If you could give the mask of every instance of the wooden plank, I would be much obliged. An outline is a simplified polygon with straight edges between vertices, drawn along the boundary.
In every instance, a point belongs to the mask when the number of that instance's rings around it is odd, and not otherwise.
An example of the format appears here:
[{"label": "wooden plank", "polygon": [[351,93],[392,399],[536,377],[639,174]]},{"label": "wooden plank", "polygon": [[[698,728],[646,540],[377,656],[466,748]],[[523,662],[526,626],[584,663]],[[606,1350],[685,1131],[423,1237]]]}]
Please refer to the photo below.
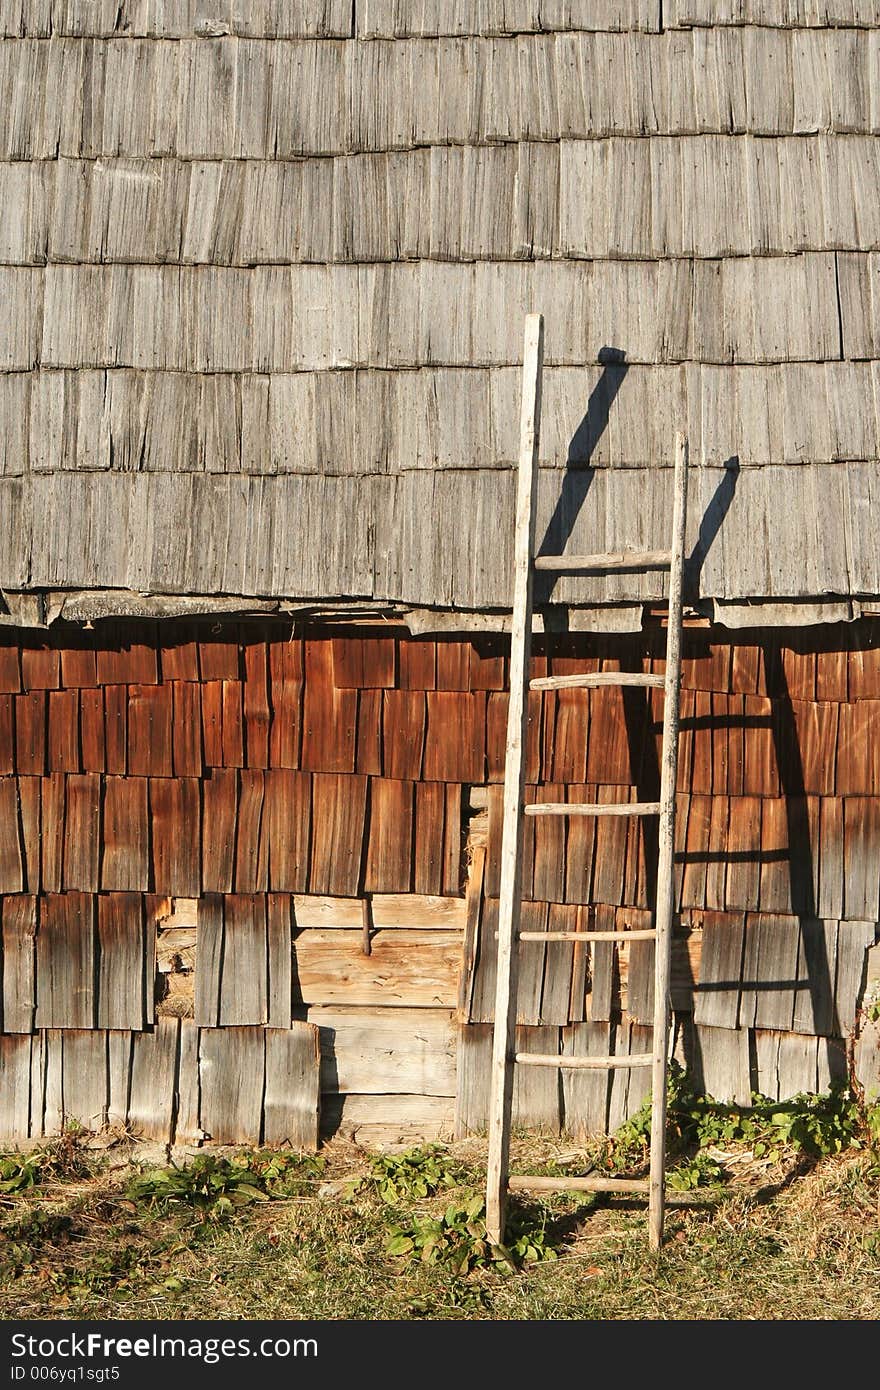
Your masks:
[{"label": "wooden plank", "polygon": [[[536,1026],[541,1020],[541,1002],[544,974],[546,943],[540,940],[519,940],[518,945],[518,982],[516,1012],[517,1023]],[[520,905],[519,927],[522,931],[544,936],[547,930],[548,906],[546,902],[525,902]]]},{"label": "wooden plank", "polygon": [[817,897],[817,915],[824,920],[840,919],[844,914],[845,865],[844,860],[844,804],[841,798],[822,798],[819,803],[818,843],[813,850],[819,869],[819,891]]},{"label": "wooden plank", "polygon": [[[596,837],[596,818],[574,817],[567,825],[565,900],[570,903],[586,904],[592,901],[593,869]],[[569,800],[576,802],[589,802],[595,798],[596,790],[592,784],[578,784],[568,786],[567,793]]]},{"label": "wooden plank", "polygon": [[235,864],[235,888],[238,893],[264,892],[268,889],[269,839],[268,818],[264,802],[265,772],[253,769],[244,769],[241,773],[238,810]]},{"label": "wooden plank", "polygon": [[128,771],[127,762],[127,688],[120,685],[109,685],[104,690],[105,716],[104,742],[105,754],[105,766],[108,774],[123,775]]},{"label": "wooden plank", "polygon": [[155,892],[197,898],[201,892],[201,786],[197,778],[163,778],[151,777],[149,782],[150,822],[151,829],[153,884]]},{"label": "wooden plank", "polygon": [[415,1010],[374,1008],[337,1009],[316,1007],[308,1010],[307,1020],[320,1029],[322,1061],[322,1092],[395,1094],[455,1095],[456,1083],[455,1057],[457,1029],[449,1010]]},{"label": "wooden plank", "polygon": [[398,641],[399,685],[400,690],[436,690],[436,653],[437,645],[435,641],[402,636]]},{"label": "wooden plank", "polygon": [[294,1002],[300,1004],[381,1005],[389,1007],[454,1007],[457,997],[462,935],[438,931],[384,930],[374,932],[371,956],[362,955],[360,931],[306,929],[297,933],[294,944]]},{"label": "wooden plank", "polygon": [[199,899],[196,947],[194,1014],[196,1023],[202,1026],[213,1028],[219,1023],[224,929],[223,897],[207,893]]},{"label": "wooden plank", "polygon": [[0,774],[6,775],[13,774],[16,770],[16,755],[14,725],[14,701],[11,695],[0,695]]},{"label": "wooden plank", "polygon": [[758,907],[760,882],[761,826],[761,799],[757,797],[730,798],[727,846],[728,857],[724,907],[730,910],[754,911]]},{"label": "wooden plank", "polygon": [[76,689],[51,691],[48,696],[48,752],[47,765],[49,771],[79,773],[81,765],[79,730],[79,695]]},{"label": "wooden plank", "polygon": [[147,1021],[144,1008],[145,982],[152,988],[155,963],[147,961],[142,895],[137,893],[112,893],[100,895],[97,900],[98,964],[97,1028],[139,1031],[143,1029]]},{"label": "wooden plank", "polygon": [[[590,996],[589,1001],[591,1021],[609,1021],[619,1003],[619,975],[617,945],[607,940],[596,940],[590,944]],[[616,927],[616,914],[609,905],[597,904],[593,910],[589,929],[599,931],[614,931]]]},{"label": "wooden plank", "polygon": [[466,915],[458,1000],[458,1012],[461,1019],[468,1020],[472,1013],[475,973],[480,930],[485,874],[485,848],[478,845],[474,851],[466,887],[466,897],[464,903]]},{"label": "wooden plank", "polygon": [[21,690],[20,651],[18,642],[11,636],[6,636],[0,643],[0,692],[7,694],[18,694]]},{"label": "wooden plank", "polygon": [[426,715],[426,698],[424,692],[385,690],[384,695],[383,718],[383,745],[384,753],[383,768],[386,777],[398,780],[418,780],[421,774],[425,737]]},{"label": "wooden plank", "polygon": [[369,775],[383,775],[383,701],[387,692],[380,689],[360,690],[358,697],[357,743],[355,764],[357,772]]},{"label": "wooden plank", "polygon": [[[629,1093],[632,1075],[631,1070],[625,1066],[618,1066],[611,1069],[608,1116],[608,1134],[614,1134],[630,1115]],[[632,1045],[631,1038],[634,1025],[625,1019],[611,1025],[611,1055],[628,1057],[636,1050]]]},{"label": "wooden plank", "polygon": [[837,747],[837,769],[836,790],[839,796],[860,795],[876,795],[880,789],[880,700],[861,700],[851,704],[839,706],[839,733]]},{"label": "wooden plank", "polygon": [[328,1137],[338,1133],[350,1136],[352,1140],[370,1150],[394,1147],[409,1147],[426,1142],[451,1138],[454,1122],[454,1105],[450,1098],[442,1097],[392,1095],[386,1096],[349,1094],[322,1096],[321,1133]]},{"label": "wooden plank", "polygon": [[331,639],[333,683],[337,689],[358,689],[364,687],[364,651],[365,641],[363,637],[345,636]]},{"label": "wooden plank", "polygon": [[200,676],[197,644],[193,627],[183,623],[164,624],[160,628],[162,643],[160,656],[161,666],[161,677],[164,682],[187,682],[198,683]]},{"label": "wooden plank", "polygon": [[62,1088],[65,1125],[75,1124],[92,1131],[100,1131],[105,1123],[108,1101],[107,1033],[99,1029],[76,1030],[70,1029],[64,1032],[62,1044]]},{"label": "wooden plank", "polygon": [[797,1032],[812,1034],[827,1035],[835,1031],[834,1006],[834,995],[837,961],[838,922],[801,919],[797,973],[798,987],[795,998],[792,1028]]},{"label": "wooden plank", "polygon": [[[563,1122],[565,1131],[576,1138],[606,1133],[610,1084],[610,1075],[607,1071],[588,1069],[566,1069],[562,1072]],[[575,1024],[562,1029],[562,1052],[564,1056],[609,1056],[611,1045],[611,1026],[605,1022],[582,1023]]]},{"label": "wooden plank", "polygon": [[265,1029],[265,1081],[263,1131],[263,1142],[267,1144],[288,1144],[299,1150],[316,1150],[318,1146],[320,1090],[320,1049],[318,1028],[309,1023],[293,1023],[285,1029],[271,1028]]},{"label": "wooden plank", "polygon": [[589,702],[585,690],[563,689],[558,691],[556,698],[555,724],[548,768],[549,780],[559,783],[583,783],[586,779],[587,745],[587,733],[589,718]]},{"label": "wooden plank", "polygon": [[199,1143],[204,1137],[199,1120],[200,1103],[199,1082],[199,1047],[200,1029],[193,1019],[180,1019],[176,1114],[175,1119],[174,1140],[176,1144]]},{"label": "wooden plank", "polygon": [[108,1104],[107,1109],[107,1123],[109,1127],[121,1129],[125,1126],[128,1113],[129,1103],[131,1072],[132,1034],[127,1031],[108,1031],[107,1037]]},{"label": "wooden plank", "polygon": [[[517,1066],[514,1072],[511,1124],[518,1127],[560,1133],[562,1116],[560,1073],[554,1069],[532,1066]],[[519,1054],[554,1054],[559,1051],[559,1027],[517,1026],[515,1036],[515,1051]]]},{"label": "wooden plank", "polygon": [[627,944],[628,954],[627,989],[627,1009],[634,1022],[649,1025],[653,1023],[654,1011],[655,941],[635,940]]},{"label": "wooden plank", "polygon": [[219,681],[208,681],[200,686],[201,697],[202,740],[205,765],[210,768],[223,767],[223,683]]},{"label": "wooden plank", "polygon": [[695,1025],[693,1031],[693,1053],[686,1059],[697,1090],[721,1102],[749,1106],[751,1099],[751,1083],[749,1057],[749,1036],[747,1028],[729,1029]]},{"label": "wooden plank", "polygon": [[47,1136],[59,1134],[63,1129],[64,1115],[62,1080],[62,1059],[63,1033],[59,1030],[47,1030],[42,1034],[44,1055],[43,1065],[42,1126],[40,1133]]},{"label": "wooden plank", "polygon": [[199,777],[202,773],[201,709],[200,690],[198,684],[178,681],[171,684],[172,700],[172,772],[175,777]]},{"label": "wooden plank", "polygon": [[[532,894],[536,899],[559,902],[565,895],[565,865],[567,820],[554,816],[541,816],[535,826]],[[547,784],[537,790],[541,803],[561,801],[566,789],[562,784]]]},{"label": "wooden plank", "polygon": [[104,694],[101,688],[81,690],[79,698],[80,708],[80,739],[82,770],[88,772],[103,772],[105,768],[105,717]]},{"label": "wooden plank", "polygon": [[222,765],[228,767],[242,767],[244,762],[243,692],[241,681],[222,681]]},{"label": "wooden plank", "polygon": [[724,910],[727,898],[726,883],[728,868],[728,837],[730,814],[730,800],[726,797],[712,797],[706,877],[706,908],[716,910]]},{"label": "wooden plank", "polygon": [[314,774],[312,790],[312,856],[309,888],[312,893],[353,896],[359,891],[362,856],[366,823],[367,778],[363,777],[328,774]]},{"label": "wooden plank", "polygon": [[283,769],[273,769],[265,772],[263,813],[268,843],[268,868],[269,884],[274,892],[304,892],[308,887],[310,859],[311,807],[312,778],[310,774]]},{"label": "wooden plank", "polygon": [[854,1026],[857,1011],[862,1001],[867,965],[867,951],[874,945],[876,934],[876,919],[867,922],[847,921],[840,923],[837,940],[837,964],[834,995],[835,1015],[834,1033],[848,1035]]},{"label": "wooden plank", "polygon": [[370,817],[367,830],[367,862],[364,883],[367,892],[409,892],[413,886],[413,829],[414,783],[386,777],[373,777],[370,781]]},{"label": "wooden plank", "polygon": [[268,1020],[268,950],[266,905],[264,896],[235,894],[226,896],[223,901],[224,922],[219,1014],[218,1021],[220,1027],[265,1024]]},{"label": "wooden plank", "polygon": [[638,774],[638,768],[634,767],[627,730],[626,713],[622,690],[613,688],[588,691],[590,734],[585,778],[579,780],[622,786],[634,781]]},{"label": "wooden plank", "polygon": [[796,988],[800,931],[797,921],[791,918],[763,914],[748,923],[748,931],[757,928],[759,933],[758,954],[758,969],[756,977],[754,1022],[756,1027],[789,1030],[792,1025]]},{"label": "wooden plank", "polygon": [[[532,585],[540,430],[543,362],[543,317],[530,314],[525,326],[514,552],[512,634],[510,664],[510,688],[505,767],[503,825],[493,1041],[492,1045],[486,1197],[487,1231],[491,1241],[504,1240],[510,1127],[515,1084],[510,1049],[519,1047],[515,1035],[518,951],[514,940],[522,893],[523,803],[528,716],[527,688],[532,628]],[[429,705],[429,738],[432,730]]]},{"label": "wooden plank", "polygon": [[486,1130],[488,1120],[490,1067],[492,1040],[492,1025],[467,1023],[459,1026],[456,1068],[456,1089],[454,1135],[456,1139],[463,1139]]},{"label": "wooden plank", "polygon": [[135,1033],[132,1038],[132,1054],[128,1125],[136,1134],[160,1143],[170,1143],[173,1138],[173,1122],[179,1041],[180,1019],[163,1017],[157,1019],[153,1030]]},{"label": "wooden plank", "polygon": [[108,624],[101,632],[108,645],[97,648],[97,680],[99,685],[149,685],[158,682],[158,664],[155,637],[156,633],[155,624],[133,623]]},{"label": "wooden plank", "polygon": [[32,1048],[30,1036],[0,1035],[0,1140],[16,1142],[28,1137],[30,1129],[31,1077]]},{"label": "wooden plank", "polygon": [[372,633],[364,639],[363,656],[363,684],[365,688],[394,688],[396,684],[396,651],[397,643],[395,637],[379,635]]},{"label": "wooden plank", "polygon": [[790,913],[793,907],[789,842],[789,806],[784,798],[766,797],[762,801],[762,845],[760,861],[759,894],[760,911]]},{"label": "wooden plank", "polygon": [[106,777],[104,787],[101,886],[105,891],[147,890],[150,879],[149,845],[150,841],[147,778]]},{"label": "wooden plank", "polygon": [[295,923],[297,929],[313,928],[328,929],[354,929],[361,928],[363,923],[362,898],[344,898],[328,896],[293,895]]},{"label": "wooden plank", "polygon": [[[593,898],[596,903],[616,906],[622,904],[627,832],[626,815],[622,814],[603,814],[597,819],[594,856]],[[599,787],[598,792],[598,802],[607,811],[607,806],[617,804],[620,796],[620,789],[612,787]]]},{"label": "wooden plank", "polygon": [[37,899],[33,896],[15,896],[4,897],[2,901],[2,953],[3,969],[2,980],[3,992],[2,1033],[32,1033],[34,1025],[35,995],[35,939],[37,927]]},{"label": "wooden plank", "polygon": [[36,998],[35,1027],[40,1028],[90,1028],[95,1026],[95,942],[94,899],[91,895],[72,892],[60,895],[49,894],[40,899],[39,922],[36,939]]},{"label": "wooden plank", "polygon": [[268,971],[268,997],[267,1022],[271,1028],[288,1028],[291,1024],[293,976],[293,951],[292,944],[293,922],[293,899],[288,893],[270,893],[266,900]]},{"label": "wooden plank", "polygon": [[70,775],[66,779],[66,802],[63,865],[63,886],[65,890],[74,889],[95,893],[99,887],[99,865],[101,838],[101,778],[98,774]]},{"label": "wooden plank", "polygon": [[31,893],[36,893],[40,890],[41,856],[41,782],[39,778],[21,777],[18,781],[19,805],[22,844],[24,857],[24,888]]},{"label": "wooden plank", "polygon": [[459,784],[450,783],[445,786],[445,805],[443,847],[443,873],[441,887],[443,894],[459,894],[463,892],[465,843],[465,833],[462,814],[462,789]]},{"label": "wooden plank", "polygon": [[59,892],[62,885],[62,866],[64,843],[65,809],[65,779],[60,773],[41,779],[41,886],[45,892]]},{"label": "wooden plank", "polygon": [[[273,679],[271,685],[271,716],[269,742],[269,767],[299,768],[301,764],[301,751],[303,716],[303,679]],[[273,649],[270,645],[270,661]]]},{"label": "wooden plank", "polygon": [[427,691],[427,727],[425,741],[423,772],[425,780],[467,783],[483,783],[486,773],[486,734],[487,692],[438,691]]},{"label": "wooden plank", "polygon": [[24,887],[24,864],[22,854],[17,781],[14,777],[0,778],[0,893],[20,893]]},{"label": "wooden plank", "polygon": [[238,807],[240,774],[237,769],[214,768],[202,783],[203,800],[202,871],[203,888],[206,893],[232,892],[236,847],[236,827]]},{"label": "wooden plank", "polygon": [[[243,641],[242,646],[245,676],[243,688],[243,702],[246,766],[266,769],[269,765],[270,703],[268,677],[268,653],[265,641]],[[248,629],[242,628],[243,640]]]},{"label": "wooden plank", "polygon": [[846,918],[853,920],[877,919],[880,915],[880,857],[875,850],[880,840],[880,804],[876,798],[864,797],[850,797],[843,802],[844,836],[844,905]]},{"label": "wooden plank", "polygon": [[128,770],[131,775],[170,778],[172,773],[172,694],[170,686],[157,685],[129,686],[128,711]]},{"label": "wooden plank", "polygon": [[47,751],[47,696],[45,691],[37,690],[15,696],[16,760],[18,774],[42,776],[46,771]]},{"label": "wooden plank", "polygon": [[356,690],[336,689],[333,683],[332,651],[330,643],[319,639],[305,642],[305,663],[306,675],[303,706],[302,765],[304,770],[328,773],[354,773],[355,759],[358,699]]},{"label": "wooden plank", "polygon": [[60,651],[47,641],[42,641],[37,637],[28,636],[22,643],[20,651],[21,673],[21,684],[24,691],[45,691],[58,689],[60,685]]},{"label": "wooden plank", "polygon": [[[545,946],[539,1021],[543,1024],[565,1024],[569,1023],[574,943],[563,941],[548,941]],[[553,903],[549,907],[546,928],[549,932],[572,932],[577,930],[579,910],[574,906],[566,906]]]},{"label": "wooden plank", "polygon": [[236,630],[228,630],[219,638],[200,640],[198,644],[201,681],[238,681],[240,671],[240,653]]},{"label": "wooden plank", "polygon": [[466,691],[470,689],[470,643],[461,640],[449,639],[440,639],[436,645],[436,671],[437,679],[436,688],[440,691]]},{"label": "wooden plank", "polygon": [[781,1101],[803,1093],[815,1094],[817,1090],[818,1072],[818,1039],[797,1034],[781,1033],[779,1040],[778,1067],[778,1096]]},{"label": "wooden plank", "polygon": [[441,894],[443,885],[443,858],[445,807],[445,788],[443,783],[417,782],[415,786],[415,821],[413,847],[413,886],[417,894]]},{"label": "wooden plank", "polygon": [[489,634],[482,634],[470,639],[469,687],[472,691],[481,690],[499,691],[505,689],[506,673],[506,642],[502,637]]},{"label": "wooden plank", "polygon": [[699,983],[696,987],[694,1005],[694,1023],[710,1027],[736,1028],[739,1017],[739,1006],[743,974],[745,920],[743,915],[707,911],[702,914],[702,944]]},{"label": "wooden plank", "polygon": [[265,1030],[260,1027],[203,1028],[200,1035],[199,1068],[201,1102],[200,1127],[215,1143],[226,1144],[244,1143],[257,1144],[261,1143],[263,1094],[265,1081]]},{"label": "wooden plank", "polygon": [[21,1076],[23,1098],[28,1097],[30,1110],[27,1133],[29,1138],[40,1138],[43,1133],[46,1086],[46,1034],[34,1033],[30,1041],[30,1077],[29,1098],[26,1078]]}]

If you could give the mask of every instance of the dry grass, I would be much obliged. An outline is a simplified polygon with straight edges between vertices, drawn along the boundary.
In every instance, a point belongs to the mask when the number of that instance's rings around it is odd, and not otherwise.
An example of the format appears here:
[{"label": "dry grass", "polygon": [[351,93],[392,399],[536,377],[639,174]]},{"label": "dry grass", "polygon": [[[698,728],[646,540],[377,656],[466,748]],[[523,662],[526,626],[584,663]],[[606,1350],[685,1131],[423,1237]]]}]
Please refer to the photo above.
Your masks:
[{"label": "dry grass", "polygon": [[[726,1152],[729,1181],[670,1210],[666,1244],[659,1258],[648,1252],[644,1208],[625,1199],[560,1196],[527,1204],[534,1218],[544,1221],[559,1259],[508,1276],[485,1268],[464,1279],[441,1267],[402,1262],[383,1253],[390,1221],[413,1211],[440,1211],[449,1200],[481,1188],[485,1150],[479,1141],[450,1147],[462,1190],[389,1209],[369,1187],[351,1194],[351,1179],[368,1173],[370,1157],[351,1143],[336,1139],[324,1149],[325,1173],[305,1180],[297,1197],[243,1205],[222,1221],[197,1220],[189,1209],[161,1212],[125,1198],[139,1149],[124,1145],[91,1156],[69,1145],[68,1162],[35,1188],[3,1199],[0,1257],[0,1318],[26,1318],[607,1319],[873,1319],[880,1315],[880,1159],[872,1150],[854,1150],[813,1164],[789,1154],[780,1162],[756,1161],[744,1150]],[[514,1165],[526,1172],[544,1164],[583,1165],[586,1152],[535,1137],[514,1143]]]}]

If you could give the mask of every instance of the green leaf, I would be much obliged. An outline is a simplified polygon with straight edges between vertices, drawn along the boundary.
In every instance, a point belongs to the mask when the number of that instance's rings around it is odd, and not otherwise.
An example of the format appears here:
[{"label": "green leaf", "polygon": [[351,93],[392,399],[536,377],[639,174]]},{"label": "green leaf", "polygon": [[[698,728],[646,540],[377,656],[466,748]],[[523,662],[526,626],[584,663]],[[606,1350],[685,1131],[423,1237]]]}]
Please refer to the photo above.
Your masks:
[{"label": "green leaf", "polygon": [[411,1237],[402,1233],[393,1236],[386,1244],[386,1254],[393,1256],[398,1256],[411,1253],[414,1248],[414,1243]]}]

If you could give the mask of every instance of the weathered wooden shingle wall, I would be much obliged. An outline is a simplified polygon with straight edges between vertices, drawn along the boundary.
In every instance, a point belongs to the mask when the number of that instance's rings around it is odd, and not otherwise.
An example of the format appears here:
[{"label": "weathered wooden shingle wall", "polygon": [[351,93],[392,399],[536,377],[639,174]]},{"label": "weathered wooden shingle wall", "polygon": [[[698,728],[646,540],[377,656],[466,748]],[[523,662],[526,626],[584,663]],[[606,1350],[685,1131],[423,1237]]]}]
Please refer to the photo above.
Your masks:
[{"label": "weathered wooden shingle wall", "polygon": [[[880,12],[874,0],[614,0],[576,4],[568,0],[354,0],[187,3],[9,0],[0,7],[0,261],[0,506],[15,523],[0,548],[0,583],[6,590],[88,588],[181,594],[359,598],[476,610],[507,606],[522,315],[539,308],[548,320],[540,533],[544,547],[587,551],[664,544],[668,527],[668,465],[675,428],[688,429],[694,463],[689,542],[709,551],[692,577],[695,593],[726,600],[880,596],[880,556],[872,529],[880,439],[878,261],[880,250]],[[567,580],[552,592],[559,602],[658,598],[661,574],[603,583]]]},{"label": "weathered wooden shingle wall", "polygon": [[[503,639],[415,640],[403,628],[293,629],[291,623],[164,623],[65,628],[0,643],[0,910],[2,985],[0,1124],[15,1138],[52,1131],[62,1114],[93,1124],[106,1115],[158,1138],[267,1139],[303,1122],[309,1106],[293,1083],[310,1058],[315,1105],[319,1071],[303,1021],[320,1029],[323,1120],[383,1138],[449,1131],[457,1094],[460,1129],[484,1125],[508,673]],[[748,634],[736,644],[707,629],[686,629],[677,837],[674,997],[695,1079],[723,1098],[821,1088],[843,1075],[880,912],[880,645],[866,621],[822,631]],[[661,712],[649,691],[611,689],[535,695],[527,754],[528,795],[535,799],[656,800]],[[527,926],[534,930],[631,929],[649,924],[656,848],[651,822],[552,818],[528,823],[524,864]],[[536,943],[522,945],[520,1008],[523,1049],[642,1049],[652,1014],[650,945]],[[612,1128],[643,1099],[638,1086],[546,1082],[529,1077],[516,1098],[520,1123]],[[559,676],[578,670],[662,670],[663,633],[658,627],[637,637],[557,637],[538,646],[537,668]],[[296,1092],[300,1109],[283,1111],[282,1099]],[[372,953],[364,954],[365,903]],[[31,1092],[16,1094],[32,1066]]]}]

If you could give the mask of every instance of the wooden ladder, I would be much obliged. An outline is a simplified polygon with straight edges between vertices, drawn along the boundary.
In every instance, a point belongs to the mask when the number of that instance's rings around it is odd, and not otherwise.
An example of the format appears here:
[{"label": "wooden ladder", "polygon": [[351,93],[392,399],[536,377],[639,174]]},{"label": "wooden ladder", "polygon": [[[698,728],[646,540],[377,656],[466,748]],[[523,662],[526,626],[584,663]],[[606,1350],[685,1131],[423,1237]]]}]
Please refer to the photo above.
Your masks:
[{"label": "wooden ladder", "polygon": [[[671,547],[669,551],[563,556],[533,555],[543,367],[543,316],[535,314],[526,317],[519,463],[514,548],[514,585],[510,669],[510,688],[504,788],[496,985],[491,1072],[486,1212],[489,1239],[500,1244],[504,1237],[507,1193],[520,1190],[569,1190],[625,1192],[648,1195],[650,1245],[656,1249],[662,1241],[665,1198],[665,1141],[668,1053],[670,1029],[670,971],[673,904],[673,853],[681,659],[682,581],[686,511],[688,448],[684,435],[677,435]],[[621,932],[554,932],[552,940],[593,941],[655,940],[653,1050],[649,1055],[573,1056],[516,1053],[518,942],[547,940],[546,934],[520,931],[524,815],[659,816],[659,847],[656,908],[652,930]],[[524,755],[528,723],[527,691],[612,685],[664,688],[660,802],[609,804],[543,803],[524,805]],[[627,1179],[592,1175],[581,1177],[510,1177],[508,1172],[514,1064],[560,1068],[651,1068],[652,1080],[650,1167],[648,1179]],[[669,568],[669,595],[665,676],[633,673],[601,673],[529,679],[534,571],[609,573]]]}]

